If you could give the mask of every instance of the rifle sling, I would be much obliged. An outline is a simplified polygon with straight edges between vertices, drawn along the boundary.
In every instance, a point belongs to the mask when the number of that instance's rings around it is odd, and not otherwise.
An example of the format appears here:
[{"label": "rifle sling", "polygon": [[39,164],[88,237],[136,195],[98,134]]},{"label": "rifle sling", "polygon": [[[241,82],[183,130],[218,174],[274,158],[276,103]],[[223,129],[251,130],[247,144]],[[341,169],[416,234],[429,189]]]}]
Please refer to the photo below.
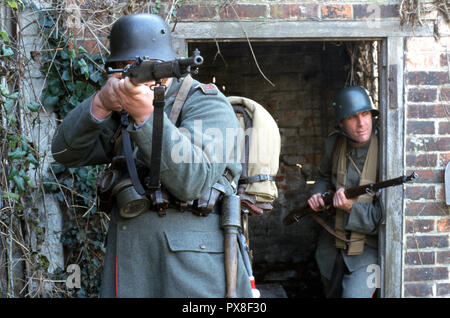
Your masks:
[{"label": "rifle sling", "polygon": [[145,195],[145,190],[142,185],[139,179],[138,175],[131,145],[131,139],[129,133],[127,129],[129,122],[128,115],[125,111],[121,111],[122,138],[122,142],[123,152],[126,160],[127,168],[131,181],[136,191],[141,195]]},{"label": "rifle sling", "polygon": [[309,214],[312,216],[314,220],[322,226],[325,230],[336,238],[340,240],[341,240],[347,244],[349,244],[353,242],[364,240],[364,238],[360,239],[348,239],[344,236],[340,234],[335,231],[329,226],[326,223],[323,219],[314,213]]},{"label": "rifle sling", "polygon": [[147,187],[151,190],[159,189],[161,185],[160,180],[161,150],[162,152],[163,125],[165,99],[165,86],[158,86],[154,88],[154,100],[153,104],[154,108],[153,116],[152,147],[150,170],[150,179]]}]

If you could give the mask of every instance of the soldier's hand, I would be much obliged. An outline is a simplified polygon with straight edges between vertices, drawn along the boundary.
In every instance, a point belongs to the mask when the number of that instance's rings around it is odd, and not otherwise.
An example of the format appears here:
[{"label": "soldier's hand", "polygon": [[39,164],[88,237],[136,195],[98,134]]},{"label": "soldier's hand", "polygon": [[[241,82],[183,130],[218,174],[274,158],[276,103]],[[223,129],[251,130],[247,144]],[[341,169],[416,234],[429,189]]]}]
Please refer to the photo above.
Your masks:
[{"label": "soldier's hand", "polygon": [[336,208],[343,210],[347,212],[350,212],[354,202],[357,200],[355,199],[347,199],[344,192],[346,190],[343,188],[339,188],[336,192],[333,198],[333,206]]},{"label": "soldier's hand", "polygon": [[307,201],[312,210],[317,212],[323,210],[325,206],[325,204],[322,198],[322,197],[321,193],[317,193],[313,195]]},{"label": "soldier's hand", "polygon": [[94,100],[92,106],[92,112],[95,117],[99,119],[103,119],[110,115],[112,111],[118,111],[122,110],[120,100],[114,88],[115,83],[118,83],[121,77],[121,73],[113,73],[110,77],[100,91],[95,95]]},{"label": "soldier's hand", "polygon": [[126,77],[115,84],[115,89],[118,95],[124,110],[128,112],[138,125],[142,124],[153,112],[154,110],[153,104],[154,94],[150,87],[152,83],[135,85],[132,83],[128,77]]}]

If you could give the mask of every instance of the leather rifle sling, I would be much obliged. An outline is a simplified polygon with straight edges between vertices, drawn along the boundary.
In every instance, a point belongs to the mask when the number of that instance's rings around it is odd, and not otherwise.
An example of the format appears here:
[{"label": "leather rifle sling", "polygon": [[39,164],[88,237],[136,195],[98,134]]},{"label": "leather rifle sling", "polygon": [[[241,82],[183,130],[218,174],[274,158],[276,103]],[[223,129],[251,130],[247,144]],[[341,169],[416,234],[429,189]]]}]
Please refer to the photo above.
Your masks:
[{"label": "leather rifle sling", "polygon": [[137,172],[135,161],[133,157],[133,153],[131,145],[131,139],[127,128],[129,124],[128,114],[123,110],[119,113],[121,113],[121,117],[120,121],[122,128],[122,142],[123,152],[126,160],[127,168],[131,181],[137,193],[141,195],[145,195],[145,190],[142,185],[139,179]]},{"label": "leather rifle sling", "polygon": [[345,243],[349,243],[359,241],[362,239],[348,239],[344,236],[340,234],[335,231],[329,226],[326,223],[322,218],[317,215],[316,215],[313,213],[309,214],[312,216],[314,220],[318,223],[330,234],[336,238],[345,242]]},{"label": "leather rifle sling", "polygon": [[163,128],[164,110],[165,100],[164,102],[165,94],[165,86],[158,86],[154,88],[154,99],[153,103],[154,109],[153,116],[152,147],[151,159],[150,168],[150,179],[147,185],[150,190],[155,190],[160,188],[160,176],[161,154],[162,148]]}]

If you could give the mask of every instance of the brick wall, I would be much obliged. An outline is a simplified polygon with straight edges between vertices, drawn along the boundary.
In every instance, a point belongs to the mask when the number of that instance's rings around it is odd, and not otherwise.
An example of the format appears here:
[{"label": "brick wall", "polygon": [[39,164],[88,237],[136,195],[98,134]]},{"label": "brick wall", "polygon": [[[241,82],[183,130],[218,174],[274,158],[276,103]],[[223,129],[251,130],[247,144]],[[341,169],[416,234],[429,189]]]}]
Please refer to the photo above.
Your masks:
[{"label": "brick wall", "polygon": [[[372,1],[368,0],[326,1],[311,0],[299,1],[272,1],[268,0],[252,1],[215,1],[195,0],[193,1],[183,1],[183,5],[178,11],[177,16],[185,21],[192,20],[198,21],[219,19],[222,20],[236,20],[238,15],[241,20],[305,20],[309,19],[318,20],[346,20],[376,18],[398,18],[398,12],[399,6],[398,1]],[[226,5],[233,2],[233,6]]]},{"label": "brick wall", "polygon": [[449,246],[450,228],[449,209],[443,204],[445,196],[443,184],[444,170],[446,164],[450,159],[450,101],[449,55],[448,50],[450,42],[448,36],[436,41],[433,37],[414,37],[406,39],[405,66],[406,81],[405,85],[406,113],[405,162],[407,171],[416,171],[420,176],[417,182],[406,186],[404,232],[405,236],[404,267],[404,297],[450,296],[449,268],[450,260],[450,250]]}]

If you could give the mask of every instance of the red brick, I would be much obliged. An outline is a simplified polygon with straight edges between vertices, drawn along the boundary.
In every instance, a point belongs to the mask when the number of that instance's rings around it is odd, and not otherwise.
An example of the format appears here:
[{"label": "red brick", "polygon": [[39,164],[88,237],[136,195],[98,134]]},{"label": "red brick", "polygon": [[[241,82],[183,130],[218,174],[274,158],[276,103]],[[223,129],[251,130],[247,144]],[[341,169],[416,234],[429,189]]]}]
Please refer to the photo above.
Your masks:
[{"label": "red brick", "polygon": [[323,19],[351,19],[352,17],[352,7],[351,5],[329,4],[330,5],[323,4],[321,8],[321,14]]},{"label": "red brick", "polygon": [[403,286],[405,287],[404,295],[408,297],[432,297],[433,295],[433,290],[432,285],[423,283],[407,283]]},{"label": "red brick", "polygon": [[439,154],[438,165],[440,167],[445,167],[448,162],[450,162],[450,152],[446,152],[448,153],[443,153]]},{"label": "red brick", "polygon": [[447,118],[447,113],[444,105],[408,105],[408,118]]},{"label": "red brick", "polygon": [[448,283],[438,283],[436,286],[436,296],[449,296],[450,294],[450,284]]},{"label": "red brick", "polygon": [[408,101],[415,102],[432,102],[436,101],[437,97],[437,89],[433,88],[413,88],[408,90]]},{"label": "red brick", "polygon": [[430,121],[408,121],[407,124],[407,134],[434,134],[435,132],[435,127],[434,122]]},{"label": "red brick", "polygon": [[404,273],[405,281],[426,281],[437,280],[448,279],[448,267],[430,267],[428,268],[407,268]]},{"label": "red brick", "polygon": [[434,220],[407,220],[406,223],[406,233],[425,233],[434,231]]},{"label": "red brick", "polygon": [[449,83],[449,79],[448,72],[431,72],[419,71],[417,72],[409,72],[407,75],[407,80],[408,84],[413,85],[439,85]]},{"label": "red brick", "polygon": [[405,212],[406,216],[441,216],[446,215],[446,207],[445,207],[443,202],[407,202]]},{"label": "red brick", "polygon": [[[450,100],[450,88],[442,88],[440,94],[440,101],[449,102]],[[448,108],[448,105],[447,106]]]},{"label": "red brick", "polygon": [[291,19],[314,18],[318,18],[318,4],[275,4],[270,6],[270,14],[272,18],[277,19],[283,19],[287,20]]},{"label": "red brick", "polygon": [[406,245],[408,249],[427,248],[444,248],[448,247],[448,235],[409,235],[406,240]]},{"label": "red brick", "polygon": [[177,12],[177,18],[180,20],[203,19],[202,18],[208,19],[212,18],[216,16],[216,10],[214,7],[210,6],[205,6],[193,5],[185,4],[180,7]]},{"label": "red brick", "polygon": [[438,220],[437,223],[437,231],[440,232],[450,232],[450,218],[445,218],[447,219]]},{"label": "red brick", "polygon": [[268,8],[266,5],[237,4],[233,5],[228,5],[218,12],[221,19],[237,19],[239,16],[239,19],[252,18],[257,18],[266,17]]},{"label": "red brick", "polygon": [[435,263],[435,253],[433,252],[423,252],[411,251],[413,252],[409,252],[405,253],[405,265],[434,265]]},{"label": "red brick", "polygon": [[432,167],[436,166],[437,158],[437,154],[433,153],[434,154],[407,154],[406,157],[406,165],[409,167]]},{"label": "red brick", "polygon": [[450,151],[450,137],[421,137],[422,140],[420,142],[414,141],[408,136],[406,143],[406,149],[408,152],[425,151],[429,152],[430,151],[439,151],[446,152]]},{"label": "red brick", "polygon": [[[443,135],[445,134],[449,134],[450,132],[450,123],[448,120],[447,122],[443,122],[439,123],[439,131],[438,129],[439,134]],[[450,108],[449,109],[450,111]],[[450,114],[449,115],[450,117]]]},{"label": "red brick", "polygon": [[414,200],[423,199],[435,199],[435,187],[433,186],[407,186],[406,189],[405,194],[405,198]]},{"label": "red brick", "polygon": [[450,264],[450,251],[438,251],[436,253],[437,257],[436,257],[438,265],[439,264]]},{"label": "red brick", "polygon": [[408,175],[412,173],[414,171],[417,175],[418,173],[418,178],[413,181],[416,183],[443,183],[444,181],[444,170],[442,169],[426,169],[422,170],[407,170]]}]

